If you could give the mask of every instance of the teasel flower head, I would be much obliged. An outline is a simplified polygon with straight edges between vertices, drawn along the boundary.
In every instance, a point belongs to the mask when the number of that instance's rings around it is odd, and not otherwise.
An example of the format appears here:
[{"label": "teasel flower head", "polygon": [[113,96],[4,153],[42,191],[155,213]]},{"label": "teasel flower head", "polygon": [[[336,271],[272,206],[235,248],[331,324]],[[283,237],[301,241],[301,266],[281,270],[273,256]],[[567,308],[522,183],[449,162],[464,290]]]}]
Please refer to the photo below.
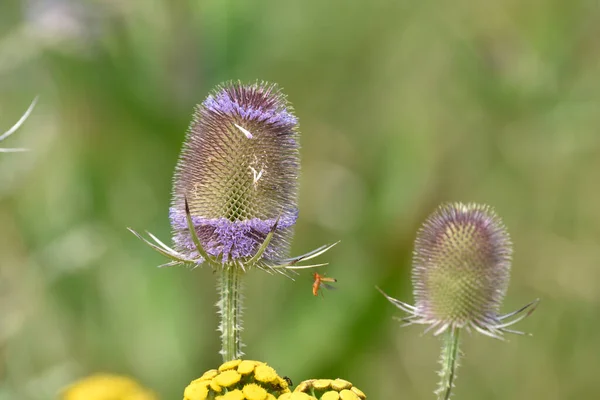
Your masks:
[{"label": "teasel flower head", "polygon": [[219,258],[224,262],[253,257],[272,229],[273,237],[262,255],[265,260],[276,261],[287,256],[292,231],[298,215],[297,203],[298,179],[300,166],[297,121],[285,97],[275,85],[265,84],[244,85],[237,83],[218,87],[196,110],[175,174],[172,206],[170,213],[174,236],[175,249],[191,258],[198,255],[186,223],[185,203],[187,199],[193,223],[201,243],[208,254]]},{"label": "teasel flower head", "polygon": [[156,395],[132,379],[127,377],[117,375],[105,374],[97,374],[85,378],[67,387],[61,394],[60,399],[63,400],[157,400]]},{"label": "teasel flower head", "polygon": [[249,360],[236,359],[223,364],[217,369],[213,369],[206,372],[199,378],[191,382],[184,390],[184,400],[211,400],[215,399],[224,400],[276,400],[282,395],[290,392],[288,382],[289,378],[279,376],[275,370],[264,362]]},{"label": "teasel flower head", "polygon": [[276,85],[267,83],[244,84],[229,82],[217,87],[196,109],[175,171],[172,204],[169,212],[173,234],[173,249],[150,234],[155,243],[144,240],[154,248],[172,260],[163,266],[186,264],[234,265],[245,269],[252,266],[270,270],[298,269],[297,263],[319,256],[333,246],[324,246],[298,257],[287,258],[294,225],[298,217],[297,201],[300,166],[298,121],[284,95]]},{"label": "teasel flower head", "polygon": [[365,400],[366,396],[361,390],[354,386],[351,382],[341,379],[311,379],[302,382],[296,387],[293,393],[283,395],[278,398],[281,400],[336,400],[340,399],[347,400]]},{"label": "teasel flower head", "polygon": [[[409,324],[415,323],[429,325],[428,330],[434,329],[436,336],[450,328],[462,328],[473,329],[483,334],[501,339],[503,332],[521,333],[507,328],[531,313],[537,304],[537,300],[512,313],[500,315],[500,306],[508,288],[512,255],[512,244],[506,228],[493,209],[486,205],[453,203],[440,206],[425,222],[419,231],[415,243],[413,257],[412,279],[416,304],[411,306],[385,295],[395,305],[411,315],[403,320]],[[521,315],[512,321],[506,320],[521,313]]]},{"label": "teasel flower head", "polygon": [[[5,132],[0,135],[0,142],[6,139],[18,130],[21,126],[27,119],[33,110],[37,102],[37,96],[26,111],[16,123],[9,129]],[[0,153],[16,152],[20,152],[27,151],[27,149],[23,148],[0,148]]]}]

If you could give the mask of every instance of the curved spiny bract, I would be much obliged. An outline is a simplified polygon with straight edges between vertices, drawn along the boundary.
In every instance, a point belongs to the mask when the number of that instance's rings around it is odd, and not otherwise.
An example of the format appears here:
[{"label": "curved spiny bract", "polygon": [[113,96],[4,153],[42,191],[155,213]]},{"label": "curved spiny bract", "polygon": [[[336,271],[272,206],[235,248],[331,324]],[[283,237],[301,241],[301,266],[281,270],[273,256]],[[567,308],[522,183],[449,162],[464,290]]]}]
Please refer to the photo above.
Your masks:
[{"label": "curved spiny bract", "polygon": [[300,165],[297,120],[285,98],[276,85],[263,83],[244,85],[238,82],[219,86],[196,110],[175,173],[172,205],[170,215],[174,236],[174,249],[189,258],[197,258],[198,254],[186,223],[185,202],[187,198],[193,224],[202,247],[211,256],[219,257],[222,262],[239,261],[253,257],[276,224],[272,239],[261,257],[268,262],[282,259],[287,256],[294,225],[298,216],[297,199],[299,169]]},{"label": "curved spiny bract", "polygon": [[[35,97],[29,107],[17,122],[9,129],[0,135],[0,142],[6,139],[19,129],[21,125],[25,122],[33,110],[37,102],[38,98],[39,97]],[[0,153],[19,152],[28,151],[24,148],[0,148]]]}]

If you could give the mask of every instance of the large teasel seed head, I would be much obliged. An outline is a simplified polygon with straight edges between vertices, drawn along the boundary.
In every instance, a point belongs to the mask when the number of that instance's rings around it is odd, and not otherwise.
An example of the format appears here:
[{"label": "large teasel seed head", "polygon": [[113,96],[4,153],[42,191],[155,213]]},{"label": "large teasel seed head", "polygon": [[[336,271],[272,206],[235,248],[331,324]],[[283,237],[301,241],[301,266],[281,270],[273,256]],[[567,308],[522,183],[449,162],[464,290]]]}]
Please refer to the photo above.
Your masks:
[{"label": "large teasel seed head", "polygon": [[253,256],[276,224],[276,229],[262,257],[267,260],[279,260],[287,255],[293,227],[297,217],[298,178],[300,165],[297,120],[283,94],[274,84],[260,83],[245,85],[238,82],[225,84],[217,88],[195,111],[175,173],[172,205],[170,212],[176,250],[189,257],[198,256],[186,222],[185,203],[187,199],[193,224],[202,246],[210,256],[221,257],[223,262]]},{"label": "large teasel seed head", "polygon": [[484,205],[455,203],[441,206],[427,219],[417,234],[414,251],[412,277],[417,311],[426,318],[456,327],[469,325],[486,326],[495,320],[508,286],[512,252],[512,245],[508,232],[500,219],[490,207]]}]

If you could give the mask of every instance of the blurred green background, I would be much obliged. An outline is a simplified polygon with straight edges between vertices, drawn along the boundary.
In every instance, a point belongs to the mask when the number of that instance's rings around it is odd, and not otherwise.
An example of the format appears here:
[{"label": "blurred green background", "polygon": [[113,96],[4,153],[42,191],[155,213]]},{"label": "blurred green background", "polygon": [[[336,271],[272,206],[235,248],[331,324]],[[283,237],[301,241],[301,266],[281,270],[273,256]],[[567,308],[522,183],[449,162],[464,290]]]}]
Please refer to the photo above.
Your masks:
[{"label": "blurred green background", "polygon": [[167,399],[179,399],[189,381],[219,364],[214,275],[208,270],[156,269],[164,260],[124,229],[148,230],[167,241],[170,233],[168,217],[172,173],[194,104],[201,102],[214,85],[230,79],[275,81],[284,88],[301,122],[303,174],[301,180],[300,215],[293,246],[293,255],[340,239],[342,243],[320,259],[332,263],[323,271],[337,278],[339,290],[314,298],[308,271],[294,281],[257,272],[248,275],[245,341],[248,358],[265,360],[296,383],[311,377],[344,377],[365,391],[371,399],[431,399],[437,380],[439,341],[416,327],[401,328],[391,317],[401,315],[373,288],[378,285],[391,295],[412,303],[410,272],[412,245],[418,225],[443,201],[483,202],[494,206],[508,227],[515,244],[513,274],[503,310],[508,312],[535,298],[543,298],[538,310],[516,328],[534,333],[534,337],[511,337],[508,344],[477,335],[465,336],[456,399],[556,399],[595,398],[600,390],[600,119],[600,9],[596,1],[576,0],[421,1],[389,0],[144,1],[2,0],[0,4],[0,132],[10,128],[39,93],[39,104],[23,127],[1,146],[32,148],[29,153],[0,154],[0,399],[50,399],[66,384],[93,372],[104,371],[132,375]]}]

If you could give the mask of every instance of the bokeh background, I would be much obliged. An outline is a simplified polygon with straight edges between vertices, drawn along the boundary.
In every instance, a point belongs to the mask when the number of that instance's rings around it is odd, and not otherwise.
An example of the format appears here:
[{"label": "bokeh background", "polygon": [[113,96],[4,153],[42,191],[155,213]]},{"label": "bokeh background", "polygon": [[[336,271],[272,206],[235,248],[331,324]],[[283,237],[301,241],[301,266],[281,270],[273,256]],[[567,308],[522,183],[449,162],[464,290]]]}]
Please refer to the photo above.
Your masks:
[{"label": "bokeh background", "polygon": [[391,317],[401,315],[374,289],[377,284],[393,296],[411,302],[410,270],[412,243],[420,223],[441,201],[474,201],[492,204],[507,225],[515,243],[513,274],[503,311],[510,311],[540,296],[541,307],[518,327],[535,337],[511,337],[508,344],[477,335],[465,336],[456,399],[556,399],[595,398],[600,390],[600,43],[600,8],[596,1],[576,0],[421,1],[391,0],[142,1],[4,0],[0,1],[0,131],[5,131],[19,118],[37,94],[39,103],[24,127],[1,146],[30,147],[30,153],[0,154],[0,399],[53,399],[62,386],[96,371],[132,375],[166,399],[179,399],[189,381],[219,364],[214,275],[208,270],[156,269],[164,260],[124,229],[149,230],[167,241],[170,233],[168,218],[172,173],[194,104],[201,102],[214,85],[229,79],[274,81],[283,86],[301,122],[303,174],[301,180],[300,215],[293,246],[294,255],[340,239],[341,243],[321,259],[332,264],[323,271],[337,278],[339,290],[314,298],[308,271],[294,281],[257,272],[248,275],[245,341],[248,358],[264,360],[296,382],[313,377],[344,377],[365,391],[371,399],[431,399],[437,380],[439,341],[416,327],[401,328]]}]

